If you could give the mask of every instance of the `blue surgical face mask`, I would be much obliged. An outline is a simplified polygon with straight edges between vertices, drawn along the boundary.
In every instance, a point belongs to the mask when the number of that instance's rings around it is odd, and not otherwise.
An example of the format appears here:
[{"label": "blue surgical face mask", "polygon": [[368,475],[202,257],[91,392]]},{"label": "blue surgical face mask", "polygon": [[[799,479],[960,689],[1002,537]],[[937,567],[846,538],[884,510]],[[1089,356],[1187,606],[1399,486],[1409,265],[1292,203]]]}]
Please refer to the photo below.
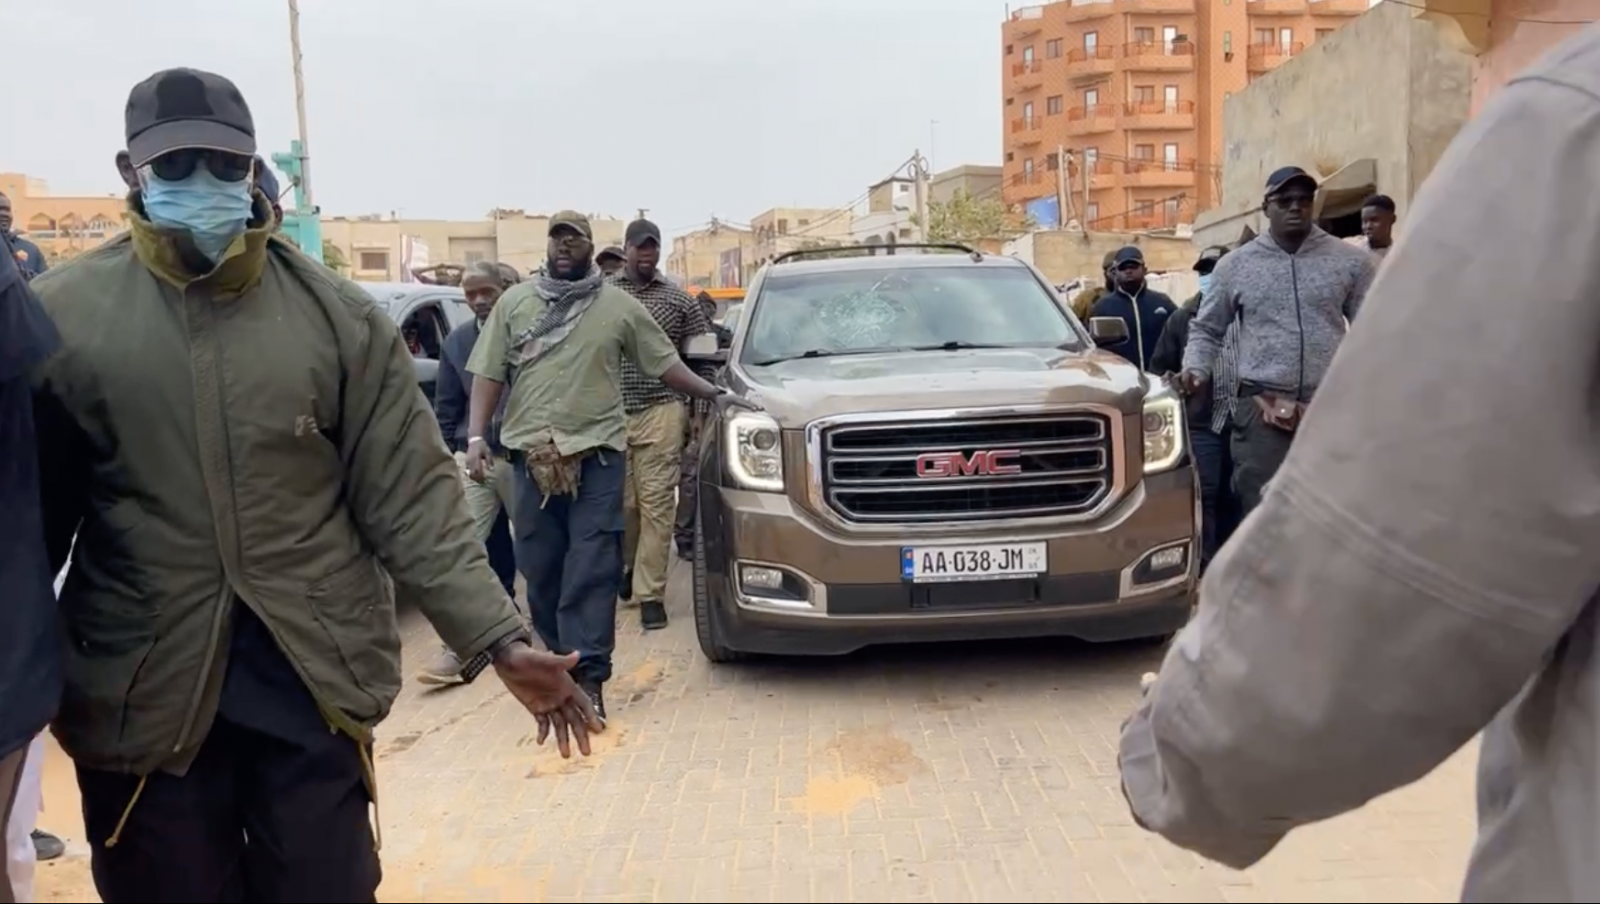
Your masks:
[{"label": "blue surgical face mask", "polygon": [[1202,295],[1209,294],[1215,278],[1214,273],[1201,274],[1198,278],[1200,291]]},{"label": "blue surgical face mask", "polygon": [[217,178],[203,165],[199,165],[185,180],[163,181],[147,168],[140,168],[139,177],[145,212],[152,223],[165,228],[188,231],[198,250],[213,262],[218,262],[233,239],[244,232],[252,211],[252,179],[246,178],[231,183]]}]

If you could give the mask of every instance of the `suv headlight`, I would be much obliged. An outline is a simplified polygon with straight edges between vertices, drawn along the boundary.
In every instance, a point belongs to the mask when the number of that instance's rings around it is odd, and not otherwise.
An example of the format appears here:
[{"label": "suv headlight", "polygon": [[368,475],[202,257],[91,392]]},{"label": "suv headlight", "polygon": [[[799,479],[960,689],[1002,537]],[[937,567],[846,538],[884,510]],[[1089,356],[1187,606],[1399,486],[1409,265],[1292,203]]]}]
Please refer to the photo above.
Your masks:
[{"label": "suv headlight", "polygon": [[782,492],[784,485],[781,432],[778,423],[769,416],[758,412],[740,411],[729,415],[724,424],[726,451],[724,458],[731,476],[739,488],[765,492]]},{"label": "suv headlight", "polygon": [[1163,388],[1146,397],[1143,409],[1143,429],[1144,469],[1147,474],[1173,469],[1182,459],[1185,451],[1184,413],[1182,400],[1169,390]]}]

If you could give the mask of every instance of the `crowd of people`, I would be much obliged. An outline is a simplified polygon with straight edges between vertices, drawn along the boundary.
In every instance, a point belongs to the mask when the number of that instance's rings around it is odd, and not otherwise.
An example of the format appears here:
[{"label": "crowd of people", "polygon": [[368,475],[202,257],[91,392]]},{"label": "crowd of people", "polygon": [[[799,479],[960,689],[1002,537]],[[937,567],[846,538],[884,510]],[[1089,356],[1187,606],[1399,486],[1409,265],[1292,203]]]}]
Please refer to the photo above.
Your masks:
[{"label": "crowd of people", "polygon": [[1115,317],[1125,322],[1128,340],[1105,347],[1149,373],[1173,381],[1186,396],[1190,443],[1202,495],[1201,567],[1203,572],[1243,517],[1258,505],[1266,486],[1286,457],[1299,423],[1393,240],[1395,204],[1387,195],[1373,195],[1362,204],[1360,243],[1341,241],[1315,224],[1312,213],[1318,187],[1316,179],[1298,166],[1276,169],[1267,180],[1262,207],[1269,229],[1234,248],[1215,246],[1204,249],[1194,264],[1201,290],[1179,307],[1167,295],[1146,287],[1147,266],[1140,247],[1128,245],[1106,256],[1106,290],[1085,310],[1088,317]]},{"label": "crowd of people", "polygon": [[[257,183],[255,125],[236,85],[216,74],[178,68],[157,73],[131,90],[117,167],[129,189],[129,234],[47,271],[0,229],[0,587],[0,808],[8,818],[36,741],[47,724],[75,764],[95,884],[102,901],[374,901],[381,873],[370,808],[377,798],[371,743],[402,682],[395,596],[410,600],[435,627],[463,681],[491,668],[565,757],[604,728],[617,599],[628,567],[642,622],[661,623],[659,569],[673,526],[656,503],[678,474],[661,447],[681,442],[680,398],[751,408],[685,365],[678,341],[704,326],[704,311],[657,273],[660,231],[637,221],[610,276],[597,262],[589,220],[571,211],[550,218],[546,267],[516,283],[492,266],[470,274],[477,335],[454,349],[454,458],[421,392],[399,327],[360,290],[275,236],[280,214]],[[1387,227],[1367,232],[1366,249],[1335,240],[1313,223],[1315,178],[1293,167],[1273,172],[1262,199],[1269,231],[1236,249],[1201,253],[1202,291],[1182,307],[1145,289],[1137,248],[1113,254],[1099,313],[1131,320],[1124,355],[1151,371],[1165,362],[1198,411],[1192,429],[1226,434],[1242,524],[1210,560],[1196,609],[1122,729],[1122,788],[1136,822],[1181,846],[1238,869],[1259,861],[1296,827],[1337,815],[1420,777],[1481,732],[1480,834],[1463,901],[1579,902],[1600,896],[1599,686],[1600,468],[1595,457],[1600,217],[1593,160],[1600,134],[1600,27],[1589,29],[1510,84],[1461,135],[1410,209],[1405,239],[1389,254]],[[522,613],[487,561],[485,513],[508,511],[529,607]],[[1540,299],[1508,313],[1503,300],[1526,289],[1527,272],[1541,274]],[[1370,220],[1393,226],[1393,207],[1374,199]],[[1514,367],[1493,367],[1495,349],[1517,353]],[[52,578],[72,558],[58,605]],[[7,861],[0,902],[15,898]],[[638,520],[631,562],[622,537]]]}]

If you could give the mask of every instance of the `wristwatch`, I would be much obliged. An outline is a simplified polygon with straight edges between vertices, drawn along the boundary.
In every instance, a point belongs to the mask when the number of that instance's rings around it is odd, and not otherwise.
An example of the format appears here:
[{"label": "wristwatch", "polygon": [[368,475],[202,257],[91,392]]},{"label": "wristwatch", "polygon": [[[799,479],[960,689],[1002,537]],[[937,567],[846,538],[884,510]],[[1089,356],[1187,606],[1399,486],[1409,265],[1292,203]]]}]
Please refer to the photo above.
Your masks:
[{"label": "wristwatch", "polygon": [[460,677],[469,684],[480,674],[491,666],[500,653],[515,644],[520,643],[531,647],[531,637],[527,630],[518,628],[495,641],[487,648],[472,658],[461,670]]}]

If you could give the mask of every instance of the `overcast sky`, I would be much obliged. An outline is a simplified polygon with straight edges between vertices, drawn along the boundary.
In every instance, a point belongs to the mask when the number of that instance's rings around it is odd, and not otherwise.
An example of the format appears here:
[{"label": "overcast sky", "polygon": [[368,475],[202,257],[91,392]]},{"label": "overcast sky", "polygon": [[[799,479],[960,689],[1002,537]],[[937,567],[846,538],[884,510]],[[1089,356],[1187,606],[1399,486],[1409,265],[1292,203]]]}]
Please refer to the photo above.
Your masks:
[{"label": "overcast sky", "polygon": [[[399,213],[412,218],[478,218],[495,206],[546,212],[566,207],[629,218],[641,206],[665,229],[679,231],[716,215],[739,223],[772,206],[836,206],[851,200],[921,147],[939,169],[961,163],[998,163],[1001,134],[999,30],[1006,6],[990,0],[351,0],[300,0],[314,189],[325,214]],[[123,109],[129,87],[158,69],[187,65],[226,74],[238,84],[253,109],[262,151],[286,151],[296,128],[286,0],[0,0],[0,33],[10,86],[0,124],[0,168],[45,179],[59,195],[117,191],[112,155],[124,146]]]}]

